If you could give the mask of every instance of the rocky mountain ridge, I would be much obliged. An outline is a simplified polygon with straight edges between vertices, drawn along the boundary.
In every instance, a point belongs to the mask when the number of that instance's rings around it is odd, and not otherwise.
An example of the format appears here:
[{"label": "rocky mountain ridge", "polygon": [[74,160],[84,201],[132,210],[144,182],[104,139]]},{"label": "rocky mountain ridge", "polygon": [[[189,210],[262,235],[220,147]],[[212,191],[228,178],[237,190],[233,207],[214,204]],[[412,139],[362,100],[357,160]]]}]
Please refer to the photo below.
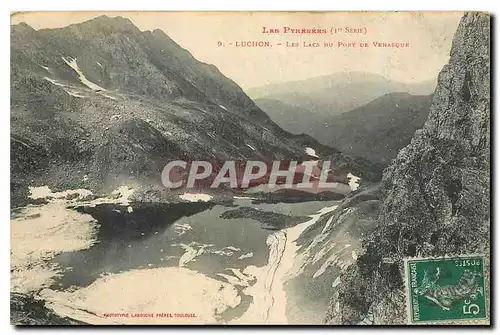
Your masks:
[{"label": "rocky mountain ridge", "polygon": [[275,159],[291,159],[306,160],[311,158],[306,152],[306,147],[312,147],[321,158],[333,160],[336,165],[369,179],[378,174],[368,161],[344,155],[338,150],[324,146],[308,136],[293,135],[281,129],[231,80],[222,75],[215,66],[201,63],[160,30],[141,32],[128,19],[101,16],[91,20],[63,28],[35,30],[23,23],[11,27],[11,186],[14,202],[24,199],[29,185],[46,184],[53,188],[81,187],[95,190],[110,189],[123,184],[152,190],[155,195],[146,198],[153,200],[164,193],[159,182],[161,170],[167,161],[172,159],[197,160],[257,159],[267,161]]}]

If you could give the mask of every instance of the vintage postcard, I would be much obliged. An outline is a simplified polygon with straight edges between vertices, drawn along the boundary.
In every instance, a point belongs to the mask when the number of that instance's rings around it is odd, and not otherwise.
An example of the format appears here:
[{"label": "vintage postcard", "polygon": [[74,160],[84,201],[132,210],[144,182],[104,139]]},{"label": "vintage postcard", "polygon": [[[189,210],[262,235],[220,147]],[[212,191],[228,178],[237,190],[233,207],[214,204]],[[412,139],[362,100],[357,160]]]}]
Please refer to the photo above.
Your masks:
[{"label": "vintage postcard", "polygon": [[10,114],[11,216],[11,323],[15,325],[483,325],[490,325],[490,14],[481,12],[20,12],[11,14]]}]

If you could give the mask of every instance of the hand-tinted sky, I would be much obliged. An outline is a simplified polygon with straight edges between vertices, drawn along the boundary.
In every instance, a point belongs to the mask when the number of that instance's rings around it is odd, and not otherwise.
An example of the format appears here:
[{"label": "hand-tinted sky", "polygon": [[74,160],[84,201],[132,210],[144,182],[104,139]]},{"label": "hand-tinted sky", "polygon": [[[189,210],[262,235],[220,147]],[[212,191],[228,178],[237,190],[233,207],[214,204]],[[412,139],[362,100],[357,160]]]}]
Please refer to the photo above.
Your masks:
[{"label": "hand-tinted sky", "polygon": [[[381,74],[390,79],[405,82],[418,82],[435,78],[448,59],[452,38],[463,13],[457,12],[414,12],[362,13],[329,12],[325,13],[245,12],[216,12],[212,13],[194,12],[31,12],[12,15],[12,23],[26,22],[35,29],[61,27],[85,21],[102,14],[127,17],[141,30],[161,29],[179,44],[190,51],[198,60],[216,65],[222,72],[245,89],[277,82],[292,81],[344,71],[363,71]],[[329,41],[362,42],[409,42],[411,47],[402,49],[373,47],[349,49],[329,48],[288,48],[275,44],[288,42],[318,42],[322,44]],[[300,35],[286,34],[266,35],[261,32],[263,26],[281,28],[287,26],[294,28],[325,28],[329,31],[336,27],[366,28],[367,35],[330,34],[326,35]],[[233,43],[254,40],[268,40],[275,46],[270,48],[256,48],[218,47],[217,42]]]}]

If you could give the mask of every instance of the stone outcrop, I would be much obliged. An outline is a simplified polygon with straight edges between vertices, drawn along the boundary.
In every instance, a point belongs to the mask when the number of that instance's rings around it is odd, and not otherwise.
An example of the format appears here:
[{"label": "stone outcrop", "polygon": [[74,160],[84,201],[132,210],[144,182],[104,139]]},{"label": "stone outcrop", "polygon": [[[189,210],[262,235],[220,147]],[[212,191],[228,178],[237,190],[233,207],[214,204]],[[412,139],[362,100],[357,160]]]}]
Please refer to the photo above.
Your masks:
[{"label": "stone outcrop", "polygon": [[441,71],[428,118],[423,128],[416,132],[410,144],[400,151],[397,157],[384,172],[381,190],[381,205],[378,226],[374,233],[364,239],[365,253],[342,275],[342,282],[336,294],[332,297],[325,321],[332,324],[404,324],[406,320],[403,259],[407,257],[423,257],[478,253],[489,255],[490,243],[490,16],[483,13],[466,13],[461,20],[453,41],[449,62]]}]

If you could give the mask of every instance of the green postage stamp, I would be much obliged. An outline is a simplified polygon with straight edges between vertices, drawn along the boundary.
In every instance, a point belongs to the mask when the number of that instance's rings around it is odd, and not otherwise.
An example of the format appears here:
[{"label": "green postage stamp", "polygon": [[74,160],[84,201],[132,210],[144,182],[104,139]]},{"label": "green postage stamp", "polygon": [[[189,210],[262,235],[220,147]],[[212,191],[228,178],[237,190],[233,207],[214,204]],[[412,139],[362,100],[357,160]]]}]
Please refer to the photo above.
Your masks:
[{"label": "green postage stamp", "polygon": [[409,259],[405,261],[405,266],[407,283],[408,315],[410,324],[442,322],[447,321],[482,320],[487,318],[487,309],[484,270],[484,256],[461,256],[459,257],[415,259]]}]

